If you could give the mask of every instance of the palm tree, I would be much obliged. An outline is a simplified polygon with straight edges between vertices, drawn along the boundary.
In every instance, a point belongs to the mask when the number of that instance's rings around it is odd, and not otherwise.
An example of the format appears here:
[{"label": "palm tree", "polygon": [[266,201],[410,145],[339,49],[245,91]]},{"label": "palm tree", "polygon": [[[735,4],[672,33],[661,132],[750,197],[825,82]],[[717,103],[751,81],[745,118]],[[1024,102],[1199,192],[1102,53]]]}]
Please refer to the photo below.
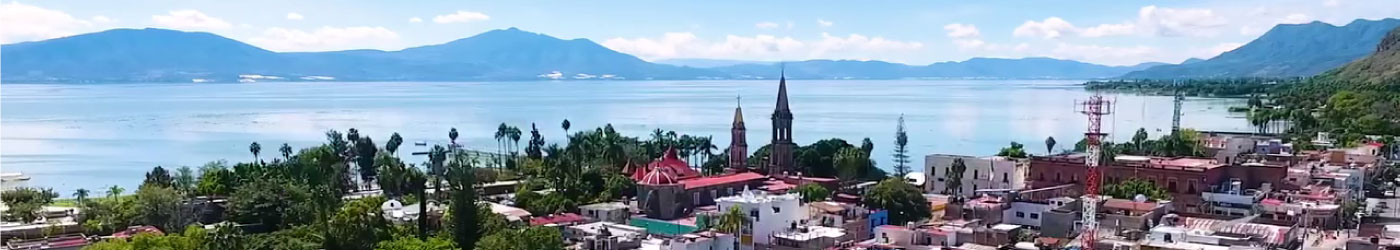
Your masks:
[{"label": "palm tree", "polygon": [[113,186],[108,187],[107,196],[109,199],[113,199],[114,200],[120,197],[124,191],[124,188],[121,187],[116,185],[111,185]]},{"label": "palm tree", "polygon": [[451,128],[448,134],[450,141],[450,145],[454,147],[455,149],[456,143],[456,139],[457,139],[459,135],[457,130],[455,127]]},{"label": "palm tree", "polygon": [[252,142],[249,147],[249,151],[255,156],[255,164],[258,160],[258,156],[261,150],[261,145],[257,142]]},{"label": "palm tree", "polygon": [[569,138],[569,130],[571,126],[571,125],[570,121],[568,119],[564,119],[561,124],[561,126],[565,132],[565,137],[566,139]]},{"label": "palm tree", "polygon": [[386,144],[385,150],[392,154],[397,156],[396,152],[399,146],[401,146],[403,142],[403,139],[399,133],[395,132],[391,136],[389,140]]},{"label": "palm tree", "polygon": [[86,189],[80,188],[75,191],[73,195],[75,198],[76,202],[80,205],[85,204],[89,195],[90,191]]},{"label": "palm tree", "polygon": [[498,127],[493,137],[498,141],[498,157],[496,157],[498,167],[502,163],[500,155],[504,155],[504,147],[505,141],[509,136],[510,130],[509,126],[502,122]]},{"label": "palm tree", "polygon": [[441,182],[440,179],[445,166],[443,164],[447,157],[448,151],[441,146],[436,145],[429,151],[429,172],[433,176],[434,196],[441,196],[440,187]]},{"label": "palm tree", "polygon": [[1047,155],[1052,154],[1053,154],[1053,149],[1056,143],[1055,138],[1054,140],[1053,136],[1046,137],[1045,144],[1047,148]]},{"label": "palm tree", "polygon": [[285,160],[289,161],[291,156],[293,152],[293,148],[287,143],[283,143],[279,149],[279,150],[282,154],[284,156],[284,160]]},{"label": "palm tree", "polygon": [[508,134],[510,139],[512,142],[513,152],[512,150],[512,155],[517,155],[519,150],[518,143],[520,140],[522,135],[522,131],[517,127],[511,126]]},{"label": "palm tree", "polygon": [[[743,225],[746,221],[747,217],[741,209],[737,206],[731,206],[727,211],[719,216],[715,225],[715,229],[719,231],[735,235],[737,239],[742,231]],[[735,240],[735,248],[738,249],[738,240]]]}]

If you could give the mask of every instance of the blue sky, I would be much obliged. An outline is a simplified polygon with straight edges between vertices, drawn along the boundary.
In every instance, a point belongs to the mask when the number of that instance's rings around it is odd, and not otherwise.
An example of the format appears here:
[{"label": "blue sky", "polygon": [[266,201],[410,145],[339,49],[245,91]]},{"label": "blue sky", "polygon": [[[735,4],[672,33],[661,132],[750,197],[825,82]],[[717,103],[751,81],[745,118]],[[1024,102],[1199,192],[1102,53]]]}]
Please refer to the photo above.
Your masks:
[{"label": "blue sky", "polygon": [[260,0],[214,1],[137,0],[133,1],[78,0],[72,1],[11,1],[0,3],[0,42],[9,43],[46,39],[114,28],[154,27],[215,33],[274,51],[318,51],[356,49],[395,49],[443,43],[494,29],[514,27],[566,39],[585,38],[647,60],[674,58],[701,58],[774,61],[781,60],[834,59],[881,60],[914,64],[964,60],[973,57],[1019,57],[1042,56],[1114,65],[1127,65],[1150,61],[1177,62],[1193,57],[1210,57],[1248,42],[1276,24],[1321,21],[1341,26],[1357,18],[1372,19],[1400,16],[1400,5],[1394,0],[1093,1],[525,1],[279,1]]}]

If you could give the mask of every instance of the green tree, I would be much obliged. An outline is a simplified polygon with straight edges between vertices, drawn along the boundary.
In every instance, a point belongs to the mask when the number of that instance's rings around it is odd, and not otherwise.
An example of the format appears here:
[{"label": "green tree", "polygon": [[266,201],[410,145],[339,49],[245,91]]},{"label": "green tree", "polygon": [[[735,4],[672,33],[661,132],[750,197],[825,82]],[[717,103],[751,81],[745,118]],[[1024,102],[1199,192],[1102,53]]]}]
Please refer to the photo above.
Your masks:
[{"label": "green tree", "polygon": [[866,192],[863,202],[868,206],[875,209],[883,209],[888,210],[891,224],[899,225],[931,217],[931,207],[927,200],[918,189],[900,178],[890,178],[880,182]]},{"label": "green tree", "polygon": [[1132,154],[1147,154],[1148,151],[1145,145],[1147,143],[1148,135],[1147,131],[1143,128],[1139,128],[1134,134],[1132,138],[1131,137],[1131,142],[1134,148],[1133,149]]},{"label": "green tree", "polygon": [[349,250],[362,249],[374,249],[376,243],[389,238],[389,224],[385,220],[379,206],[387,200],[381,197],[373,197],[359,200],[348,203],[326,223],[328,231],[326,235],[325,249],[345,249]]},{"label": "green tree", "polygon": [[261,145],[257,142],[252,142],[249,146],[249,150],[255,157],[255,161],[253,162],[257,162],[260,161],[258,156],[261,150]]},{"label": "green tree", "polygon": [[895,172],[894,174],[901,177],[907,175],[911,171],[908,165],[910,163],[907,146],[908,142],[908,137],[905,131],[903,115],[901,115],[899,119],[896,134],[895,145],[893,157],[895,162],[894,168]]},{"label": "green tree", "polygon": [[1013,141],[1009,146],[1000,150],[995,156],[1001,156],[1015,158],[1026,158],[1028,155],[1024,149],[1024,145]]},{"label": "green tree", "polygon": [[1053,154],[1052,150],[1053,151],[1055,144],[1056,146],[1056,142],[1053,136],[1048,136],[1045,141],[1045,143],[1047,151],[1047,155],[1052,154]]},{"label": "green tree", "polygon": [[359,170],[360,179],[366,187],[371,186],[372,182],[377,175],[377,169],[375,163],[375,158],[378,154],[379,150],[370,136],[362,136],[352,145],[354,145],[356,164]]},{"label": "green tree", "polygon": [[380,242],[376,245],[376,250],[449,250],[458,249],[451,240],[436,237],[432,237],[424,239],[409,237],[396,237],[391,240]]},{"label": "green tree", "polygon": [[831,192],[824,187],[815,183],[807,183],[797,187],[797,188],[791,191],[791,193],[797,193],[801,196],[804,203],[808,202],[823,201],[830,197]]},{"label": "green tree", "polygon": [[134,196],[135,205],[130,208],[137,210],[135,218],[139,224],[155,226],[165,232],[178,232],[195,221],[193,212],[183,206],[184,202],[182,195],[172,188],[155,185],[147,185],[139,188]]},{"label": "green tree", "polygon": [[448,134],[450,141],[450,145],[454,147],[457,145],[456,140],[458,138],[459,134],[456,128],[454,127],[449,129],[450,130]]},{"label": "green tree", "polygon": [[196,189],[196,194],[212,196],[227,196],[231,194],[235,185],[238,180],[233,171],[221,166],[206,168],[201,168],[201,174]]},{"label": "green tree", "polygon": [[396,152],[403,142],[402,136],[398,132],[394,132],[390,137],[389,141],[385,144],[385,150],[394,155],[397,156]]},{"label": "green tree", "polygon": [[860,149],[847,147],[840,150],[835,157],[835,163],[839,179],[844,182],[857,182],[867,177],[870,166],[869,155],[865,151]]},{"label": "green tree", "polygon": [[1104,195],[1122,199],[1131,199],[1140,194],[1154,200],[1167,200],[1171,198],[1170,194],[1165,190],[1153,183],[1140,179],[1130,178],[1117,183],[1107,184],[1102,186],[1100,193]]},{"label": "green tree", "polygon": [[944,191],[945,194],[961,194],[962,186],[962,180],[966,170],[965,162],[960,158],[955,158],[950,165],[949,170],[944,172],[944,176],[948,181]]},{"label": "green tree", "polygon": [[49,188],[39,189],[27,187],[22,187],[0,192],[0,201],[9,206],[8,210],[3,213],[7,220],[26,222],[31,222],[38,218],[39,211],[44,206],[51,204],[58,194]]},{"label": "green tree", "polygon": [[280,146],[279,151],[283,156],[283,160],[286,161],[290,161],[293,154],[293,149],[288,143],[284,143]]},{"label": "green tree", "polygon": [[150,171],[145,174],[145,179],[143,182],[142,186],[152,185],[160,187],[174,187],[174,179],[167,170],[160,166],[157,166]]},{"label": "green tree", "polygon": [[88,189],[80,188],[73,193],[73,195],[77,204],[81,205],[86,203],[90,194],[90,192]]},{"label": "green tree", "polygon": [[197,177],[194,173],[193,169],[188,166],[182,166],[176,169],[176,173],[174,177],[174,187],[183,194],[192,196],[195,192],[198,183],[197,181]]},{"label": "green tree", "polygon": [[230,198],[227,212],[232,221],[248,224],[259,223],[269,228],[282,229],[310,222],[315,210],[312,206],[311,197],[306,187],[280,179],[271,178],[267,179],[259,179],[239,187]]},{"label": "green tree", "polygon": [[538,130],[538,128],[532,123],[531,137],[525,150],[528,158],[535,159],[543,159],[543,148],[545,145],[545,141],[543,137]]},{"label": "green tree", "polygon": [[717,218],[717,222],[714,227],[717,231],[733,234],[739,233],[742,229],[744,223],[747,223],[748,217],[741,209],[739,206],[732,206]]},{"label": "green tree", "polygon": [[473,168],[472,164],[451,164],[452,168],[447,171],[449,185],[451,189],[451,196],[450,211],[452,218],[453,234],[453,240],[460,248],[474,248],[481,237],[476,226],[479,222],[477,210],[479,209],[475,186]]}]

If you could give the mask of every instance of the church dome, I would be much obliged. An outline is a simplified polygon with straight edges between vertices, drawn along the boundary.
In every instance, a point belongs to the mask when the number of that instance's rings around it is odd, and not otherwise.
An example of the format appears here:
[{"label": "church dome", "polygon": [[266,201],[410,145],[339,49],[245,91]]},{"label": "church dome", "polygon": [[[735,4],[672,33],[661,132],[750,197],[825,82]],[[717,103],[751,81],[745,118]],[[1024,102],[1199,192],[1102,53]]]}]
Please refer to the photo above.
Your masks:
[{"label": "church dome", "polygon": [[648,185],[669,185],[676,184],[678,181],[675,176],[670,173],[667,168],[651,168],[650,172],[647,173],[639,182],[639,184]]}]

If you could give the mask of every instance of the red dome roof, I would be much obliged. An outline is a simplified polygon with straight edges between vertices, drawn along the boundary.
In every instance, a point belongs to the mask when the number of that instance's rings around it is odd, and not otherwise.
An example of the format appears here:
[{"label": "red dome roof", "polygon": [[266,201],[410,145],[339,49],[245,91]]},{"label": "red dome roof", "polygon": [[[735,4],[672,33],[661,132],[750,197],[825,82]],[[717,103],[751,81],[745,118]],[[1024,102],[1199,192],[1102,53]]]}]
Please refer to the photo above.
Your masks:
[{"label": "red dome roof", "polygon": [[669,185],[676,184],[678,180],[672,175],[668,169],[664,168],[651,168],[650,172],[647,173],[639,182],[639,184],[648,185]]},{"label": "red dome roof", "polygon": [[674,148],[668,148],[663,157],[648,164],[647,169],[665,169],[678,180],[682,180],[700,177],[701,173],[694,169],[692,169],[688,163],[678,157],[677,152]]}]

